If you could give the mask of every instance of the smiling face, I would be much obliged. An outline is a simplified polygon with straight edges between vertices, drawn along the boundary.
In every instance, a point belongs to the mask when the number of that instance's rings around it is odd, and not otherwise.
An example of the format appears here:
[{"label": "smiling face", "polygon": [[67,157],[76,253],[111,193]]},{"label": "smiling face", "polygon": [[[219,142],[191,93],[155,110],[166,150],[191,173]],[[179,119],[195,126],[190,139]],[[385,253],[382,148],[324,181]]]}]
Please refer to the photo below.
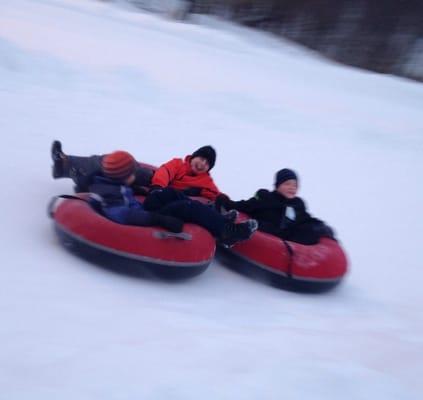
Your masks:
[{"label": "smiling face", "polygon": [[277,192],[282,195],[288,199],[292,199],[295,198],[298,190],[298,185],[297,180],[293,179],[289,179],[280,184],[277,188]]},{"label": "smiling face", "polygon": [[198,156],[193,158],[190,161],[190,165],[192,170],[196,175],[204,173],[207,173],[210,168],[210,167],[209,163],[207,159],[203,157]]}]

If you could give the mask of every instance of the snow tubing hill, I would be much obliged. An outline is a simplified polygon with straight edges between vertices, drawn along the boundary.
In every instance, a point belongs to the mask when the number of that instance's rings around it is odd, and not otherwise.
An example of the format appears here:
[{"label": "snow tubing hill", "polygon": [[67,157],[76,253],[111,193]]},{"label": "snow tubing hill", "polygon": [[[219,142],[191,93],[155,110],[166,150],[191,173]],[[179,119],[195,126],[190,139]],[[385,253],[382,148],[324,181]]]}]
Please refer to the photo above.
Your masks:
[{"label": "snow tubing hill", "polygon": [[53,198],[49,208],[49,212],[54,221],[55,229],[64,246],[81,257],[115,272],[137,276],[152,277],[166,279],[181,279],[195,276],[206,270],[213,258],[215,251],[215,240],[206,230],[198,226],[191,224],[184,224],[184,239],[172,237],[170,233],[160,227],[141,227],[118,224],[104,217],[98,213],[85,201],[75,198],[63,198],[59,197]]},{"label": "snow tubing hill", "polygon": [[225,265],[243,274],[268,283],[273,286],[288,290],[304,292],[321,292],[331,289],[340,283],[347,271],[347,261],[345,253],[337,241],[327,238],[321,238],[316,245],[306,245],[285,241],[275,236],[258,231],[247,241],[241,242],[229,249],[219,248],[218,257]]}]

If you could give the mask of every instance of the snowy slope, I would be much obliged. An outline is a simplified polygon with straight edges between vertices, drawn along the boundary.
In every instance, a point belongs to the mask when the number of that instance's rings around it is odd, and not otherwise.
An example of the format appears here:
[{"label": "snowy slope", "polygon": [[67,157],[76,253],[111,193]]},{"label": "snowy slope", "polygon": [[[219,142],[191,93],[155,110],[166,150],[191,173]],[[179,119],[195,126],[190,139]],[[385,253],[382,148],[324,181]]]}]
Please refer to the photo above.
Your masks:
[{"label": "snowy slope", "polygon": [[[0,126],[2,133],[1,164],[3,185],[1,242],[3,255],[0,298],[0,399],[252,399],[419,399],[423,391],[423,312],[421,238],[423,234],[422,204],[423,88],[421,84],[332,64],[285,41],[203,17],[186,25],[102,2],[83,0],[1,0],[0,5]],[[218,162],[212,173],[220,188],[236,199],[250,197],[258,187],[272,187],[274,171],[286,166],[298,170],[301,177],[301,192],[312,213],[334,226],[349,256],[351,270],[344,284],[334,291],[320,296],[299,295],[271,288],[231,272],[215,261],[201,277],[177,284],[132,279],[109,273],[79,260],[60,247],[46,215],[46,204],[52,195],[72,192],[70,180],[51,180],[49,150],[53,138],[62,139],[65,151],[77,154],[102,153],[120,148],[130,150],[140,159],[157,165],[175,156],[182,156],[207,143],[218,150]]]}]

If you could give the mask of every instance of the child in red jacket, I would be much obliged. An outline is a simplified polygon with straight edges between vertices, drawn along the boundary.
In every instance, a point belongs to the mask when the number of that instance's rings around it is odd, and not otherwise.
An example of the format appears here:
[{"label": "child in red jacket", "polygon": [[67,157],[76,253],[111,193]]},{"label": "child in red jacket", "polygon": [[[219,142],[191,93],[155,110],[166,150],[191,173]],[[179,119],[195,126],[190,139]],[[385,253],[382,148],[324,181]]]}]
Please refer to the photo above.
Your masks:
[{"label": "child in red jacket", "polygon": [[180,158],[176,158],[162,165],[154,174],[150,191],[144,203],[146,210],[155,211],[201,225],[211,232],[224,246],[229,247],[239,241],[248,239],[257,228],[257,222],[251,219],[239,224],[234,223],[237,215],[234,211],[222,216],[213,208],[194,200],[187,196],[200,196],[213,201],[221,194],[208,172],[213,168],[216,158],[216,151],[210,146],[204,146],[195,151],[192,155],[186,156],[184,160]]},{"label": "child in red jacket", "polygon": [[[210,169],[214,166],[216,159],[216,151],[210,146],[204,146],[184,158],[175,158],[167,162],[155,171],[154,176],[152,170],[138,165],[135,172],[135,180],[131,186],[136,192],[141,187],[153,186],[151,190],[163,188],[168,186],[178,190],[190,196],[201,196],[209,199],[213,201],[220,193],[209,173]],[[76,184],[76,191],[80,192],[84,191],[88,191],[88,187],[95,176],[102,175],[101,163],[104,155],[82,156],[68,155],[63,152],[61,142],[57,140],[53,142],[51,149],[51,155],[53,162],[52,174],[54,179],[63,178],[71,178]]]},{"label": "child in red jacket", "polygon": [[175,158],[160,166],[153,175],[151,182],[152,186],[151,190],[162,189],[168,186],[180,191],[189,196],[200,196],[208,199],[214,201],[220,193],[209,172],[214,166],[216,159],[216,153],[212,146],[203,146],[183,159],[181,158]]}]

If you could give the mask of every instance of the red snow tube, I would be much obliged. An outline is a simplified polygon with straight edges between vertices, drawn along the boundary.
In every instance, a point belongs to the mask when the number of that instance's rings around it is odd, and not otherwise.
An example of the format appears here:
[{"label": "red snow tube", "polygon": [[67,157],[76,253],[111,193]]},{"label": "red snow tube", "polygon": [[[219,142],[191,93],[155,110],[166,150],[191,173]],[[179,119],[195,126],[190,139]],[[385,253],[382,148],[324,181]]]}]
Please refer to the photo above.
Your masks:
[{"label": "red snow tube", "polygon": [[242,242],[229,249],[221,248],[218,255],[223,262],[230,267],[244,274],[266,282],[274,286],[289,290],[308,292],[321,292],[332,288],[339,284],[347,272],[347,258],[341,246],[337,241],[327,238],[321,238],[317,244],[307,245],[285,241],[275,236],[263,232],[257,231],[248,241]]},{"label": "red snow tube", "polygon": [[204,229],[194,224],[184,224],[184,238],[173,237],[171,233],[159,227],[141,227],[118,224],[104,217],[95,211],[86,201],[70,196],[63,198],[59,196],[53,199],[49,208],[50,214],[54,220],[56,230],[60,239],[67,248],[86,259],[113,271],[133,275],[158,277],[168,279],[188,278],[199,274],[207,269],[215,253],[215,239]]}]

